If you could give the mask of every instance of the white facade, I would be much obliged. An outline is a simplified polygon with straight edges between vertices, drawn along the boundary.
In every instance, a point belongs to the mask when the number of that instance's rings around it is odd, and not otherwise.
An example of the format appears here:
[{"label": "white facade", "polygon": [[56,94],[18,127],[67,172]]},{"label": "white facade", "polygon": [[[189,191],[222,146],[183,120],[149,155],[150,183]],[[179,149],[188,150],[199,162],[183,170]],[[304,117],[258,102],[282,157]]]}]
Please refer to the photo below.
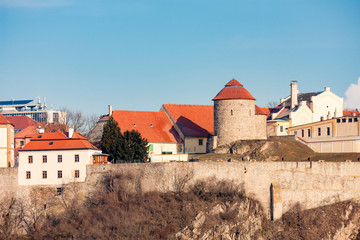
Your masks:
[{"label": "white facade", "polygon": [[183,152],[183,144],[179,143],[149,143],[149,157],[151,162],[159,162],[180,161],[187,161],[187,156],[186,154],[182,154]]},{"label": "white facade", "polygon": [[[37,151],[19,151],[18,185],[59,185],[71,182],[84,182],[86,177],[86,165],[91,164],[92,155],[96,153],[101,153],[101,150],[83,149],[76,150],[59,150]],[[46,156],[46,162],[43,162],[43,156]],[[74,160],[78,154],[78,161]],[[57,159],[61,155],[61,162]],[[78,171],[78,176],[76,176],[75,171]],[[28,161],[30,156],[32,160]],[[59,172],[59,171],[61,171],[61,178]]]},{"label": "white facade", "polygon": [[1,124],[0,127],[0,168],[13,167],[14,165],[14,129],[12,125],[8,124]]}]

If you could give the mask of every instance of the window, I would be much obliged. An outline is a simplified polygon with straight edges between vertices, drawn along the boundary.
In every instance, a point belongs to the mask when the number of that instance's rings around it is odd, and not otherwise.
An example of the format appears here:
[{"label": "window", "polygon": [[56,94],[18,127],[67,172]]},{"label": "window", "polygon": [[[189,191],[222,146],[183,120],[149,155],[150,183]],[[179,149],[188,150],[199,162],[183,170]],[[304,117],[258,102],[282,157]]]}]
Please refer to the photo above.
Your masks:
[{"label": "window", "polygon": [[42,157],[43,161],[43,163],[47,163],[47,155],[43,155]]},{"label": "window", "polygon": [[42,178],[45,179],[47,178],[47,171],[42,171]]},{"label": "window", "polygon": [[344,124],[346,122],[346,118],[343,118],[342,121]]},{"label": "window", "polygon": [[28,156],[28,162],[29,164],[33,163],[33,156]]},{"label": "window", "polygon": [[358,118],[354,118],[354,122],[358,122]]},{"label": "window", "polygon": [[61,163],[62,161],[62,155],[58,155],[58,163]]},{"label": "window", "polygon": [[31,179],[31,172],[30,171],[26,171],[26,179]]},{"label": "window", "polygon": [[24,145],[24,141],[20,141],[20,146],[23,146]]},{"label": "window", "polygon": [[308,137],[311,137],[311,131],[312,130],[308,129]]},{"label": "window", "polygon": [[80,175],[79,170],[75,170],[75,178],[79,178]]},{"label": "window", "polygon": [[283,126],[280,126],[280,132],[283,132],[284,128],[283,130]]},{"label": "window", "polygon": [[304,134],[305,136],[304,130],[302,130],[302,137],[304,137]]},{"label": "window", "polygon": [[62,188],[57,188],[56,191],[57,189],[56,194],[60,196],[62,193]]},{"label": "window", "polygon": [[150,146],[149,151],[152,152],[153,152],[153,144],[150,144]]},{"label": "window", "polygon": [[199,139],[199,145],[203,145],[203,139]]},{"label": "window", "polygon": [[297,136],[297,131],[294,131],[294,135]]},{"label": "window", "polygon": [[60,169],[58,172],[58,178],[62,178],[62,171]]},{"label": "window", "polygon": [[318,128],[318,136],[321,136],[321,128]]},{"label": "window", "polygon": [[337,119],[337,123],[340,123],[342,121],[339,119]]},{"label": "window", "polygon": [[327,127],[327,135],[330,136],[330,127]]},{"label": "window", "polygon": [[79,155],[75,155],[75,162],[79,162]]},{"label": "window", "polygon": [[233,114],[233,110],[230,111],[232,117]]}]

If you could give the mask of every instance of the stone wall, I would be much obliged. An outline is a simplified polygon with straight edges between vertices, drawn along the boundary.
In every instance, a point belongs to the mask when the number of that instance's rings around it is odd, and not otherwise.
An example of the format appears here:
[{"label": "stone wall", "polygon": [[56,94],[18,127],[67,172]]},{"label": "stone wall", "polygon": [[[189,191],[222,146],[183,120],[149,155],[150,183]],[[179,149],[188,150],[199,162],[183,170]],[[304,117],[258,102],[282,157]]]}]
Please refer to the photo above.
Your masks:
[{"label": "stone wall", "polygon": [[103,174],[110,171],[130,171],[140,176],[141,188],[144,191],[172,191],[174,188],[174,183],[175,179],[185,175],[188,172],[194,172],[194,177],[189,184],[193,184],[197,180],[207,178],[215,177],[219,180],[232,180],[236,183],[243,185],[247,194],[260,201],[270,217],[270,188],[272,184],[281,189],[281,203],[278,207],[284,213],[293,207],[296,203],[300,203],[305,209],[313,208],[329,204],[354,198],[360,197],[360,163],[354,162],[262,162],[241,162],[237,163],[231,162],[185,162],[183,163],[128,164],[124,164],[100,166],[88,166],[88,174],[87,183],[91,186],[95,186]]},{"label": "stone wall", "polygon": [[[175,162],[171,163],[147,163],[103,165],[88,165],[86,181],[82,190],[89,191],[96,187],[106,173],[122,171],[131,172],[136,175],[143,191],[160,191],[164,192],[174,190],[176,180],[192,172],[194,176],[188,185],[190,185],[201,179],[207,179],[214,182],[214,176],[219,180],[231,180],[242,185],[248,195],[260,201],[270,218],[271,186],[276,186],[276,197],[273,202],[274,214],[276,218],[288,210],[298,202],[306,209],[313,208],[337,202],[360,197],[360,163],[356,162]],[[0,196],[11,193],[16,193],[23,196],[29,191],[30,187],[18,187],[17,182],[17,168],[1,168],[0,173]]]},{"label": "stone wall", "polygon": [[214,135],[217,136],[217,146],[225,145],[238,140],[261,139],[266,139],[266,115],[256,115],[255,108],[255,100],[247,100],[237,99],[235,100],[218,100],[214,101]]}]

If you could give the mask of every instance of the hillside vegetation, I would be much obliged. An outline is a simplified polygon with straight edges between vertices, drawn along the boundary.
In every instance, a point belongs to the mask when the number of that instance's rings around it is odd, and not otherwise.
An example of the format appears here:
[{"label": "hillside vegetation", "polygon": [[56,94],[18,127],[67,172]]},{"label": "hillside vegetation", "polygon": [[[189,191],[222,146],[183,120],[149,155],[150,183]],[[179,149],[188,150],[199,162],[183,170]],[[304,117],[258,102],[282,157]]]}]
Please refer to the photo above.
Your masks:
[{"label": "hillside vegetation", "polygon": [[144,193],[137,181],[138,176],[128,172],[109,173],[89,195],[83,196],[77,184],[65,186],[62,196],[55,196],[51,189],[42,188],[36,189],[27,199],[2,198],[0,208],[0,239],[140,239],[175,239],[179,240],[192,239],[234,239],[238,240],[249,239],[359,239],[360,213],[360,205],[356,202],[343,202],[311,210],[302,211],[301,207],[296,205],[288,212],[284,214],[282,219],[274,222],[268,220],[268,213],[264,212],[260,203],[247,195],[241,186],[229,181],[218,181],[214,177],[198,181],[185,191],[181,183],[175,192],[152,192]]},{"label": "hillside vegetation", "polygon": [[317,153],[305,145],[293,139],[270,139],[268,140],[244,140],[235,142],[227,146],[223,146],[215,150],[215,152],[202,155],[195,157],[194,160],[226,160],[231,159],[237,161],[246,161],[248,155],[251,160],[262,161],[309,161],[307,160],[316,161],[320,160],[331,161],[343,161],[348,160],[357,161],[360,157],[360,153]]}]

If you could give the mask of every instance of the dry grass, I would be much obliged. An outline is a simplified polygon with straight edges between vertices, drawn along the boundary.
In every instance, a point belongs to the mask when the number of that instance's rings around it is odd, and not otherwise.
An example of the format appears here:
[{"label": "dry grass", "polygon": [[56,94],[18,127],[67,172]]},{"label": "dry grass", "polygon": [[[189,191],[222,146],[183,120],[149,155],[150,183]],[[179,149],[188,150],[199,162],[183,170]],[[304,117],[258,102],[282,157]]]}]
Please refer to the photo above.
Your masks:
[{"label": "dry grass", "polygon": [[325,160],[335,162],[342,162],[346,160],[358,161],[360,157],[360,153],[317,153],[305,145],[295,140],[289,139],[282,140],[251,140],[239,141],[231,146],[233,154],[228,153],[226,154],[220,154],[210,153],[198,156],[194,159],[201,160],[221,160],[225,161],[230,158],[239,161],[246,160],[247,156],[258,161],[262,161],[270,159],[273,161],[306,161],[310,158],[311,161]]}]

